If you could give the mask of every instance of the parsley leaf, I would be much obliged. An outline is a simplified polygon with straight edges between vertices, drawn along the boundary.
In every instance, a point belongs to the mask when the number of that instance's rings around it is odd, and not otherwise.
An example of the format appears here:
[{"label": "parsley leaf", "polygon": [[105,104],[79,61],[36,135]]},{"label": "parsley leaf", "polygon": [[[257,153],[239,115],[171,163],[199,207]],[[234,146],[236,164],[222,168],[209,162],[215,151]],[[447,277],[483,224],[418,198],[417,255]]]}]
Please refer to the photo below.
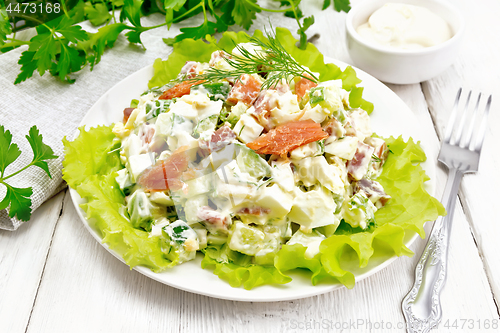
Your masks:
[{"label": "parsley leaf", "polygon": [[42,76],[48,69],[53,76],[58,76],[63,81],[74,82],[68,76],[69,73],[79,71],[86,64],[85,53],[78,50],[76,44],[80,41],[88,39],[87,32],[77,25],[73,25],[72,19],[64,15],[63,17],[49,22],[45,25],[35,28],[38,34],[31,38],[28,50],[23,53],[18,63],[22,65],[21,72],[16,79],[14,83],[19,83],[32,76],[35,68]]},{"label": "parsley leaf", "polygon": [[85,5],[84,10],[86,17],[93,25],[98,26],[108,22],[113,17],[109,12],[107,5],[103,3],[97,3],[93,4],[92,2],[86,2]]},{"label": "parsley leaf", "polygon": [[[350,4],[350,0],[333,0],[333,6],[335,10],[339,12],[343,11],[347,13],[351,9]],[[331,2],[331,0],[324,0],[324,1],[322,9],[324,10],[330,6]]]},{"label": "parsley leaf", "polygon": [[[230,26],[237,25],[248,30],[256,20],[256,14],[263,12],[281,12],[286,16],[296,20],[298,27],[297,33],[300,37],[300,48],[305,49],[307,45],[306,31],[314,22],[314,16],[304,18],[300,6],[306,1],[296,0],[273,0],[286,7],[278,10],[271,6],[267,7],[261,6],[257,0],[72,0],[67,3],[62,14],[56,18],[43,24],[39,21],[30,22],[28,26],[36,26],[36,35],[29,41],[16,39],[11,33],[16,30],[11,23],[12,19],[8,15],[3,0],[0,0],[0,52],[6,52],[22,45],[27,45],[28,49],[23,52],[18,62],[22,68],[14,83],[18,84],[33,76],[36,70],[41,75],[47,72],[65,82],[75,82],[69,75],[89,65],[91,70],[99,63],[106,48],[113,47],[119,35],[123,33],[129,42],[142,44],[140,36],[143,32],[181,22],[199,14],[203,14],[204,20],[200,26],[185,25],[176,37],[163,39],[169,46],[186,38],[203,39],[208,35],[227,31]],[[350,0],[323,0],[323,10],[333,6],[334,10],[347,12],[350,8]],[[154,26],[142,26],[141,17],[154,13],[161,13],[165,15],[165,22]],[[97,33],[88,33],[77,24],[86,19],[94,25],[101,26]],[[115,11],[119,12],[119,23],[115,18]]]},{"label": "parsley leaf", "polygon": [[19,149],[17,144],[11,143],[12,135],[9,130],[5,131],[4,127],[0,124],[0,178],[3,178],[4,173],[6,168],[13,162],[18,158],[21,153]]},{"label": "parsley leaf", "polygon": [[261,12],[261,9],[257,6],[253,6],[252,3],[255,4],[258,2],[255,0],[233,0],[234,4],[234,7],[232,11],[232,15],[234,19],[235,23],[247,30],[249,29],[256,17],[256,13]]},{"label": "parsley leaf", "polygon": [[217,24],[211,21],[207,21],[196,27],[187,27],[179,29],[183,33],[178,35],[174,38],[163,38],[164,42],[168,45],[172,45],[182,40],[187,38],[200,39],[204,38],[208,34],[213,35],[217,30]]},{"label": "parsley leaf", "polygon": [[28,221],[31,216],[31,204],[32,202],[30,198],[32,194],[32,188],[16,188],[9,185],[3,182],[7,189],[6,197],[0,202],[0,210],[7,209],[10,204],[9,217],[16,217],[20,220],[24,221]]},{"label": "parsley leaf", "polygon": [[307,38],[306,31],[314,22],[314,16],[311,16],[304,18],[302,25],[297,31],[300,37],[300,46],[304,48],[307,44]]},{"label": "parsley leaf", "polygon": [[54,154],[52,148],[42,142],[43,138],[36,126],[30,127],[29,133],[26,137],[29,142],[31,147],[33,151],[33,159],[31,164],[39,167],[43,169],[51,179],[52,177],[49,171],[47,162],[44,160],[54,159],[58,157]]},{"label": "parsley leaf", "polygon": [[164,7],[167,11],[167,9],[171,9],[175,11],[178,11],[183,7],[187,0],[165,0],[164,5]]},{"label": "parsley leaf", "polygon": [[8,15],[5,7],[4,6],[0,6],[0,46],[4,45],[8,35],[13,32],[10,24]]},{"label": "parsley leaf", "polygon": [[28,221],[31,215],[31,201],[30,197],[33,192],[31,187],[27,188],[16,188],[7,183],[6,180],[22,172],[33,165],[39,167],[46,172],[49,177],[51,177],[46,160],[57,158],[52,149],[42,141],[42,136],[35,125],[29,131],[29,135],[26,136],[33,152],[33,158],[31,162],[19,170],[9,175],[5,176],[5,169],[20,156],[21,152],[16,144],[12,142],[12,135],[9,130],[5,130],[4,126],[0,124],[0,183],[6,187],[6,195],[0,203],[0,210],[5,209],[10,207],[9,212],[9,217],[17,217],[19,220]]},{"label": "parsley leaf", "polygon": [[88,41],[80,43],[80,47],[87,53],[87,60],[90,64],[92,70],[94,65],[100,62],[101,58],[105,51],[106,47],[112,48],[118,37],[123,30],[131,28],[125,24],[121,23],[113,23],[99,28],[97,33],[91,35]]},{"label": "parsley leaf", "polygon": [[121,12],[120,17],[120,22],[124,22],[127,18],[131,24],[136,27],[141,27],[140,16],[141,18],[141,7],[143,3],[143,0],[124,0],[124,5]]}]

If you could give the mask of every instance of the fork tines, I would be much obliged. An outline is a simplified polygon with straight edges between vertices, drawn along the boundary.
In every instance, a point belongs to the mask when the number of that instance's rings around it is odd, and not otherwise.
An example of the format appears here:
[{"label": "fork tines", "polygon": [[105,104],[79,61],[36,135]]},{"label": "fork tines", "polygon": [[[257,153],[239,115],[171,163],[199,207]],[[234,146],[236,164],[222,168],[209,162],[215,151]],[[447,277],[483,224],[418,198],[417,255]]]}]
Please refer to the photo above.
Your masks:
[{"label": "fork tines", "polygon": [[[463,91],[461,87],[458,91],[453,108],[453,110],[449,120],[443,142],[452,145],[457,145],[463,148],[467,148],[472,151],[480,152],[486,132],[487,120],[492,100],[492,95],[490,95],[484,103],[485,97],[482,93],[478,93],[477,100],[474,104],[474,107],[469,108],[470,100],[471,102],[472,91],[462,94]],[[476,121],[481,118],[482,118],[478,129],[477,127]],[[484,110],[481,116],[477,114],[482,109]],[[476,129],[475,140],[471,140]],[[483,104],[486,103],[484,107],[480,108],[480,104]],[[459,117],[460,119],[458,125],[456,123]]]}]

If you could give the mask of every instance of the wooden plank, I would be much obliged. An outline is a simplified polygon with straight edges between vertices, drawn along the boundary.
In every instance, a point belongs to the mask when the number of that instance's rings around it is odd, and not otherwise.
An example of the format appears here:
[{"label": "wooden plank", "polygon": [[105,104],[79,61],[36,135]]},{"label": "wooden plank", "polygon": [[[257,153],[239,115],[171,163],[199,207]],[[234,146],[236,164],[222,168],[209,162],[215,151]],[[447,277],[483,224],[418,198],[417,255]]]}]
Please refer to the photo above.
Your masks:
[{"label": "wooden plank", "polygon": [[[53,244],[27,332],[117,332],[128,331],[233,332],[252,327],[260,332],[293,331],[318,322],[327,327],[356,323],[355,329],[345,331],[367,331],[366,325],[381,325],[382,321],[396,328],[404,323],[400,308],[401,300],[411,286],[416,258],[401,258],[387,268],[367,279],[359,282],[353,290],[343,289],[327,294],[294,301],[255,304],[220,300],[181,291],[161,284],[130,270],[111,255],[90,236],[80,221],[68,197],[66,197],[64,212],[55,234]],[[495,318],[495,310],[480,260],[462,212],[458,208],[450,252],[450,274],[443,295],[444,320],[469,319],[485,321]],[[418,253],[422,251],[425,241],[419,239],[411,248]],[[463,270],[461,265],[466,260],[469,269]]]},{"label": "wooden plank", "polygon": [[[313,324],[310,331],[339,331],[338,326],[348,326],[342,331],[365,332],[371,330],[381,332],[398,331],[403,319],[400,309],[401,300],[408,291],[413,281],[413,271],[418,258],[401,258],[384,270],[363,281],[358,282],[353,290],[342,289],[328,294],[293,301],[255,304],[220,300],[180,291],[153,281],[128,268],[112,256],[88,234],[79,220],[74,208],[66,196],[64,213],[55,234],[52,248],[27,332],[117,332],[128,331],[233,332],[248,329],[263,332],[290,331],[303,331]],[[448,320],[473,319],[483,323],[498,317],[481,261],[462,210],[458,205],[450,246],[449,277],[442,296],[444,313],[443,325]],[[325,54],[348,62],[342,31],[343,15],[329,12],[315,17],[322,36],[318,42],[319,47]],[[390,86],[410,107],[426,126],[433,126],[428,115],[426,103],[418,84],[412,86]],[[444,187],[445,171],[439,170],[437,180],[438,189]],[[425,241],[420,239],[411,247],[417,254],[422,251]],[[478,322],[474,322],[476,328],[469,331],[478,331]],[[456,331],[442,327],[439,331]],[[386,329],[381,328],[383,320]],[[467,269],[462,268],[465,261]]]},{"label": "wooden plank", "polygon": [[0,332],[19,333],[24,332],[29,319],[33,304],[45,266],[46,259],[49,251],[55,226],[56,226],[61,208],[64,192],[61,192],[38,208],[33,214],[31,220],[14,232],[4,230],[0,230]]},{"label": "wooden plank", "polygon": [[[50,331],[55,332],[79,332],[100,331],[104,332],[135,331],[226,332],[242,331],[246,327],[262,332],[299,331],[313,325],[321,325],[320,330],[350,325],[346,331],[368,331],[370,327],[377,328],[384,323],[394,328],[401,327],[403,320],[400,308],[401,301],[413,282],[413,270],[418,258],[401,258],[384,270],[365,280],[359,282],[353,290],[343,289],[327,294],[295,301],[256,304],[220,300],[183,292],[153,281],[128,268],[109,254],[90,236],[80,222],[70,201],[66,198],[64,212],[54,237],[54,242],[29,326],[28,332]],[[445,316],[443,324],[448,320],[470,319],[483,321],[495,319],[496,311],[482,265],[462,211],[458,206],[450,253],[450,275],[442,297]],[[426,104],[419,85],[407,86],[391,86],[427,126],[431,126]],[[411,247],[417,254],[422,251],[425,241],[420,239]],[[444,188],[445,173],[442,169],[438,173],[438,188]],[[467,271],[461,268],[464,261],[468,263]]]},{"label": "wooden plank", "polygon": [[471,7],[470,2],[461,0],[455,2],[466,16],[467,20],[467,27],[462,49],[457,61],[448,70],[438,77],[422,84],[423,89],[439,134],[443,135],[458,88],[462,87],[487,94],[493,94],[493,102],[478,174],[465,175],[461,185],[460,199],[465,211],[480,254],[484,261],[484,265],[497,303],[500,304],[500,266],[498,262],[500,226],[495,208],[497,204],[498,197],[496,189],[500,188],[500,177],[498,171],[500,164],[500,157],[497,143],[500,139],[498,128],[500,121],[499,105],[500,101],[500,67],[496,55],[500,50],[498,35],[500,24],[497,19],[500,8],[500,2],[492,0],[480,0]]}]

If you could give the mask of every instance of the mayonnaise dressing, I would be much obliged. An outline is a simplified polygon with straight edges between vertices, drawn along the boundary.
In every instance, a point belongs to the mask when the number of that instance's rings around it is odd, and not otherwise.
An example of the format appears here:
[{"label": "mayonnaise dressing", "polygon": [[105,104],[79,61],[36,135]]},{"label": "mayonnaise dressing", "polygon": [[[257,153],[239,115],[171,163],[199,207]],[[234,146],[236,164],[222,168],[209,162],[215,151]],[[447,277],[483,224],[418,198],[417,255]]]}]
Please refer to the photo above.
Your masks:
[{"label": "mayonnaise dressing", "polygon": [[419,6],[397,3],[387,3],[371,15],[366,23],[360,25],[357,29],[358,34],[364,39],[383,46],[401,49],[418,49],[433,46],[444,42],[452,37],[450,28],[446,21],[426,8]]}]

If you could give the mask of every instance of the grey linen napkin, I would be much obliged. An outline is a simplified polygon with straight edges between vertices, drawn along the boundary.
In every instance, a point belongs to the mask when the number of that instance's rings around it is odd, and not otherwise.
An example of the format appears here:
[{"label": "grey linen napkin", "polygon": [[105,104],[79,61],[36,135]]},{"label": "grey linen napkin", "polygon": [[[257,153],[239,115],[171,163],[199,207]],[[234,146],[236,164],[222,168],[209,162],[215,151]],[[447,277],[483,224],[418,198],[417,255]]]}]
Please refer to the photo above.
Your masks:
[{"label": "grey linen napkin", "polygon": [[[21,54],[27,47],[22,47],[0,55],[0,124],[13,134],[12,142],[18,145],[22,153],[20,157],[6,169],[6,176],[31,162],[32,156],[30,145],[25,137],[32,126],[36,125],[43,136],[43,142],[51,147],[59,158],[47,161],[53,179],[51,179],[39,168],[34,166],[6,181],[11,185],[17,187],[33,187],[32,211],[39,207],[43,202],[65,187],[62,182],[63,138],[67,135],[71,140],[81,120],[90,108],[104,93],[118,82],[141,68],[152,64],[157,57],[167,58],[172,49],[162,42],[162,37],[176,36],[181,26],[177,26],[168,31],[166,27],[151,30],[141,36],[146,49],[129,43],[124,36],[120,36],[113,48],[105,52],[100,62],[91,73],[88,67],[75,75],[76,80],[74,84],[63,83],[47,74],[41,77],[36,72],[33,78],[17,85],[13,83],[21,68],[17,63]],[[15,230],[23,223],[16,218],[10,219],[6,210],[1,210],[0,215],[0,229]],[[165,17],[161,15],[152,15],[142,19],[143,26],[152,26],[164,22]],[[5,196],[5,187],[0,184],[0,200]],[[90,25],[84,25],[86,29],[90,29]]]},{"label": "grey linen napkin", "polygon": [[[32,212],[46,200],[65,188],[62,178],[63,147],[62,140],[66,135],[71,140],[81,120],[93,104],[108,90],[121,80],[145,66],[152,65],[156,58],[166,59],[173,49],[163,42],[162,38],[173,37],[180,33],[181,28],[189,26],[198,26],[203,22],[203,18],[199,16],[173,25],[170,30],[165,27],[150,30],[142,34],[141,38],[146,50],[139,46],[130,44],[122,34],[113,48],[106,51],[100,62],[91,73],[88,67],[73,76],[77,81],[73,84],[63,83],[47,74],[41,77],[35,72],[34,77],[17,85],[13,83],[21,68],[17,63],[21,54],[27,47],[22,47],[0,55],[0,124],[12,132],[13,137],[12,142],[17,144],[22,152],[21,156],[6,171],[7,175],[32,161],[31,149],[25,137],[32,126],[36,125],[43,136],[43,142],[51,147],[58,158],[47,162],[53,179],[50,179],[41,169],[32,166],[24,172],[6,181],[14,187],[33,187],[32,204]],[[275,14],[258,14],[249,32],[251,35],[255,29],[263,29],[271,20],[274,27],[286,27],[292,31],[296,30],[295,22],[279,13]],[[9,218],[6,210],[1,210],[0,215],[0,229],[15,230],[24,222]],[[154,26],[164,22],[166,16],[159,14],[154,14],[140,19],[143,26]],[[87,21],[80,24],[89,32],[97,31]],[[4,197],[5,187],[0,184],[0,200]]]}]

